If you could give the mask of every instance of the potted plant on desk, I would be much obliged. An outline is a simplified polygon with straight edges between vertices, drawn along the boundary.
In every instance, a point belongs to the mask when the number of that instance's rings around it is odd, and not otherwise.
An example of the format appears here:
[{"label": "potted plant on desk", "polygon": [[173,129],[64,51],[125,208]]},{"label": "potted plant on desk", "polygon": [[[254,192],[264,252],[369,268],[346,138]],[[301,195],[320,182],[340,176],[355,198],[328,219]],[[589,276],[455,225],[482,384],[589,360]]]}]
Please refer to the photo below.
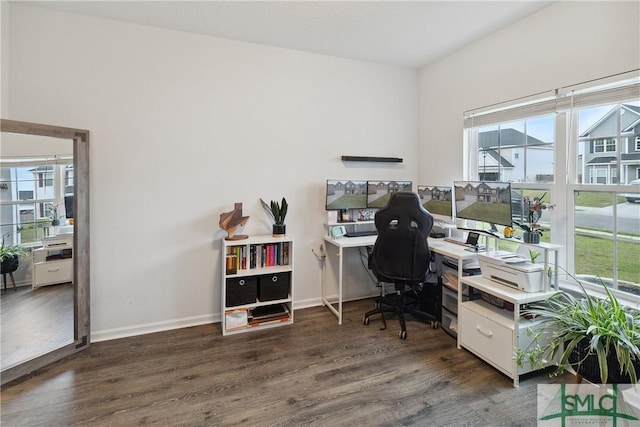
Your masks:
[{"label": "potted plant on desk", "polygon": [[539,244],[542,235],[542,231],[538,222],[541,219],[543,210],[553,211],[556,205],[544,202],[543,201],[547,193],[545,192],[542,196],[538,196],[531,198],[525,195],[523,202],[526,207],[528,224],[520,223],[515,221],[513,222],[523,230],[523,242],[526,243]]},{"label": "potted plant on desk", "polygon": [[264,200],[260,199],[263,206],[270,216],[274,222],[272,230],[273,237],[284,237],[286,233],[286,226],[284,222],[288,209],[288,204],[284,196],[280,204],[276,201],[272,201],[268,205]]},{"label": "potted plant on desk", "polygon": [[556,375],[569,366],[581,377],[595,383],[638,383],[637,377],[640,370],[640,311],[622,306],[613,293],[602,283],[607,297],[600,298],[589,295],[578,281],[582,293],[577,297],[565,292],[559,291],[544,302],[526,309],[525,315],[541,318],[541,323],[531,345],[528,349],[516,349],[515,354],[516,361],[519,366],[529,363],[533,367],[542,367],[547,365],[547,360],[557,360]]},{"label": "potted plant on desk", "polygon": [[58,209],[59,205],[60,204],[56,203],[49,202],[48,205],[51,221],[51,225],[55,227],[60,225],[60,218],[63,218],[63,216],[59,216],[58,213]]}]

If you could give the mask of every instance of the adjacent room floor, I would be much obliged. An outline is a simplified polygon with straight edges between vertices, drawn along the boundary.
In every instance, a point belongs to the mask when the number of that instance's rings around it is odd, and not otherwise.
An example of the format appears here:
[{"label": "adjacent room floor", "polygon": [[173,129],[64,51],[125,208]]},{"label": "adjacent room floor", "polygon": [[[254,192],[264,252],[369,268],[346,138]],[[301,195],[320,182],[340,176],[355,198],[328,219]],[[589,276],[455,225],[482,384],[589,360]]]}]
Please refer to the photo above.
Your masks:
[{"label": "adjacent room floor", "polygon": [[6,291],[2,290],[0,298],[1,344],[0,362],[2,369],[27,360],[60,347],[73,341],[74,321],[73,287],[71,283],[41,287],[33,290],[30,285],[19,287],[15,290],[9,287]]}]

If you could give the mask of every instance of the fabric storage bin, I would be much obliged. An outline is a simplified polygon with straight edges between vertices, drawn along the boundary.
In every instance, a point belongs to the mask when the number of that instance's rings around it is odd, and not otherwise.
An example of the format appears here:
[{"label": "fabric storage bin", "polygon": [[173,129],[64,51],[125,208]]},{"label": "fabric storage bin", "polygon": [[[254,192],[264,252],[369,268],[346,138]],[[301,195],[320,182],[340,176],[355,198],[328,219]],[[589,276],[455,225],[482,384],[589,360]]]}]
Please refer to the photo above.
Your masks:
[{"label": "fabric storage bin", "polygon": [[283,299],[287,299],[290,291],[290,272],[282,272],[273,274],[263,275],[258,277],[258,299],[261,301],[267,301]]},{"label": "fabric storage bin", "polygon": [[248,325],[248,309],[238,309],[230,310],[225,312],[225,326],[227,330],[245,327]]},{"label": "fabric storage bin", "polygon": [[248,304],[252,304],[256,302],[257,294],[257,277],[239,277],[237,278],[227,278],[226,283],[226,306],[230,307]]}]

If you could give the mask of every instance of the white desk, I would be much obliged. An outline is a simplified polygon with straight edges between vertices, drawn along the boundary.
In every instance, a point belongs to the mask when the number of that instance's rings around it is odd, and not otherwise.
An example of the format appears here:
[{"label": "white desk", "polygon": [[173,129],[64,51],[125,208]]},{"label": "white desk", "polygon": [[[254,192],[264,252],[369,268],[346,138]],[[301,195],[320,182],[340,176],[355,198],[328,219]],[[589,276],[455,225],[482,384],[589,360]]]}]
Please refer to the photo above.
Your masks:
[{"label": "white desk", "polygon": [[[323,264],[322,281],[322,302],[337,318],[339,324],[342,324],[343,286],[343,268],[344,250],[348,248],[361,248],[374,245],[377,236],[373,236],[351,237],[344,237],[336,239],[329,236],[324,236],[325,246],[325,252],[326,256]],[[447,242],[441,239],[436,239],[428,238],[429,246],[431,251],[446,257],[457,260],[458,266],[458,277],[462,278],[464,261],[472,260],[476,258],[476,253],[471,251],[466,250],[467,247],[453,243]],[[338,290],[337,301],[329,301],[326,293],[327,287],[327,272],[337,269],[337,286]]]}]

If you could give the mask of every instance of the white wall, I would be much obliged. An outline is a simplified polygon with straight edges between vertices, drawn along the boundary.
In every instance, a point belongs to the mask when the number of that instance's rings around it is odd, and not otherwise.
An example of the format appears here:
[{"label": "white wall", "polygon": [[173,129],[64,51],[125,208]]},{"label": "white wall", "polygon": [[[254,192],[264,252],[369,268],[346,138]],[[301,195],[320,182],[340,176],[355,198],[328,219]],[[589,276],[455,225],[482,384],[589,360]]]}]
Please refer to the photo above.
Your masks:
[{"label": "white wall", "polygon": [[421,104],[420,159],[419,183],[444,184],[463,178],[463,115],[465,111],[549,90],[640,68],[640,11],[638,2],[584,2],[562,1],[554,4],[421,70],[420,77]]},{"label": "white wall", "polygon": [[[245,234],[268,233],[270,229],[258,200],[287,197],[291,205],[287,231],[296,238],[296,298],[301,306],[319,303],[321,270],[310,249],[318,249],[323,234],[325,179],[413,179],[425,184],[446,184],[462,176],[462,114],[466,110],[639,67],[638,2],[559,2],[420,71],[372,64],[58,13],[11,3],[9,49],[3,44],[3,60],[9,50],[10,90],[2,92],[3,115],[8,118],[90,129],[91,133],[91,303],[92,340],[219,320],[220,269],[218,216],[240,200],[250,218]],[[406,159],[401,166],[344,165],[339,159],[342,154],[396,156]],[[357,273],[348,280],[347,294],[357,295],[370,289],[362,274]],[[3,67],[3,86],[8,81]]]},{"label": "white wall", "polygon": [[[232,209],[234,202],[244,202],[244,214],[251,216],[243,234],[268,234],[272,230],[258,200],[287,197],[290,207],[286,231],[295,237],[296,307],[319,304],[321,270],[311,250],[318,249],[323,235],[325,179],[415,179],[417,175],[418,129],[418,72],[413,70],[348,60],[48,11],[20,4],[10,4],[9,61],[10,91],[2,93],[6,118],[88,129],[91,133],[91,339],[97,340],[219,320],[220,295],[219,214]],[[340,161],[340,155],[399,156],[406,160],[400,165],[347,165]],[[371,285],[357,274],[349,282],[347,294],[376,293]]]}]

